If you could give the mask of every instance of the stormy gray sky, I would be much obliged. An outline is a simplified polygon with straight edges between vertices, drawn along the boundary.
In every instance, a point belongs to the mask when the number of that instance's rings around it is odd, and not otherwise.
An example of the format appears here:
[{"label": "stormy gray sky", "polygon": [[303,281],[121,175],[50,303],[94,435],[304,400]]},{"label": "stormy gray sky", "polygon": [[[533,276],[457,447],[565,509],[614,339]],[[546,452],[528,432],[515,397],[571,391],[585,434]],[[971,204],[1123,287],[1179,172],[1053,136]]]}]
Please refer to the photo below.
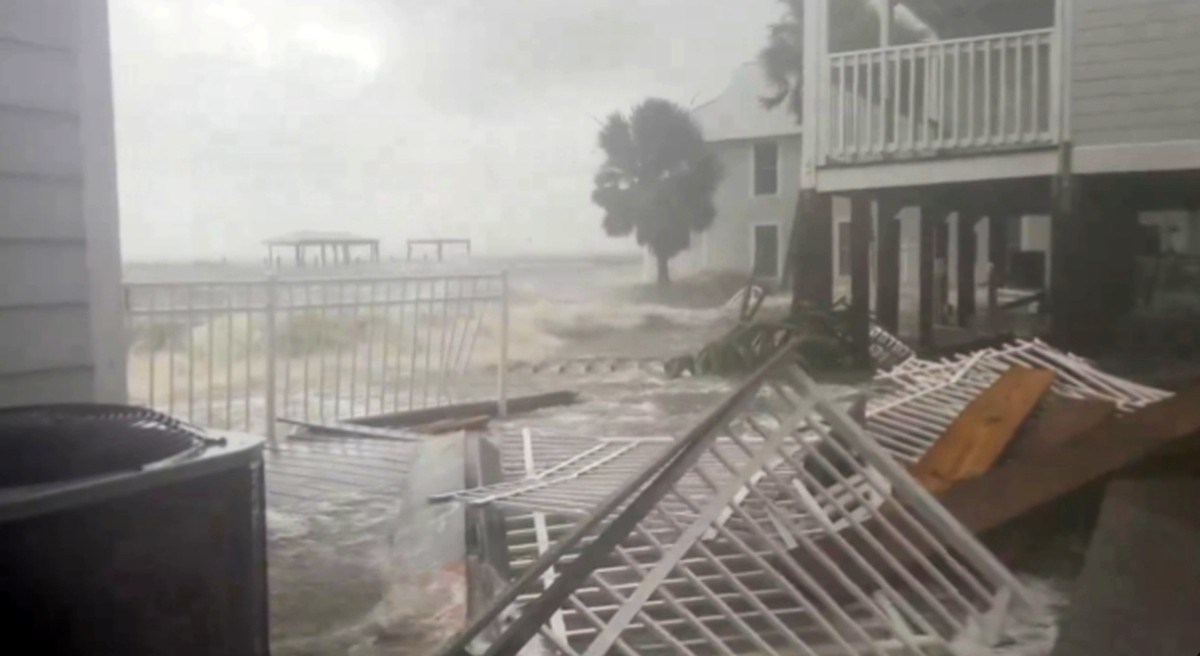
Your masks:
[{"label": "stormy gray sky", "polygon": [[754,58],[781,6],[777,0],[117,0],[111,4],[124,253],[127,260],[260,258],[263,238],[294,230],[345,230],[383,237],[385,252],[398,253],[405,237],[470,235],[481,251],[494,254],[634,251],[633,241],[608,239],[600,229],[600,212],[590,204],[591,177],[601,157],[594,141],[600,118],[652,95],[690,105],[722,91],[736,65]]}]

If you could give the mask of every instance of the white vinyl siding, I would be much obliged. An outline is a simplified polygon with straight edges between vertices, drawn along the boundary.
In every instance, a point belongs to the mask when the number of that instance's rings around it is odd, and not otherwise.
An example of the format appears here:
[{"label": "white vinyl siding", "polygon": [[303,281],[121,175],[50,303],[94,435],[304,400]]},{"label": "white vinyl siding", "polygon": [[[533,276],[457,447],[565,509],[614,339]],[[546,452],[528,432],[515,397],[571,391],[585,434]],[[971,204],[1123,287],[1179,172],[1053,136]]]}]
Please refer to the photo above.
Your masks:
[{"label": "white vinyl siding", "polygon": [[1200,139],[1200,50],[1200,2],[1177,0],[1072,0],[1074,9],[1072,92],[1072,130],[1074,142],[1082,146],[1148,143]]},{"label": "white vinyl siding", "polygon": [[[112,157],[110,116],[94,116],[89,95],[109,90],[105,0],[0,0],[0,405],[96,400],[96,316],[93,308],[99,290],[120,289],[120,269],[100,263],[112,260],[113,251],[100,258],[93,245],[115,246],[115,207],[102,207],[102,192],[115,190],[115,179],[102,169],[96,176],[89,155],[101,162]],[[123,342],[104,345],[106,349],[123,351]],[[107,322],[119,321],[119,313],[105,312]],[[92,132],[85,130],[85,117],[92,121]],[[87,75],[80,67],[86,59]]]}]

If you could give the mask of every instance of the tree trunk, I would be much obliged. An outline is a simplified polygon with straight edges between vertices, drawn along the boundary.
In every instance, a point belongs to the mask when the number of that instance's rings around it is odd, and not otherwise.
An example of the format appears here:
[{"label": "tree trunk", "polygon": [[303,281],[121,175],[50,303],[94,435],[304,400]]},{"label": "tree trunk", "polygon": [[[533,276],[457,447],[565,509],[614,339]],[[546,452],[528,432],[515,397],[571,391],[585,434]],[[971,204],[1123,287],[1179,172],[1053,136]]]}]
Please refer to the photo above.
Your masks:
[{"label": "tree trunk", "polygon": [[660,286],[665,286],[670,283],[669,266],[669,258],[660,255],[656,255],[657,261],[657,284]]}]

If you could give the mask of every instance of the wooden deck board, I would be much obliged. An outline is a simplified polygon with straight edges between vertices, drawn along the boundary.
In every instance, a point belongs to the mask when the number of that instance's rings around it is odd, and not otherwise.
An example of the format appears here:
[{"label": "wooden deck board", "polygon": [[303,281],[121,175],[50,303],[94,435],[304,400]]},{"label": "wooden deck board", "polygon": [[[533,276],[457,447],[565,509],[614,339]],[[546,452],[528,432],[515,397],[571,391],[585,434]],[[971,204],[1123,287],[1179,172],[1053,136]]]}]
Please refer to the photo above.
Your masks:
[{"label": "wooden deck board", "polygon": [[927,489],[935,493],[944,492],[961,481],[981,475],[991,469],[1053,383],[1056,374],[1052,371],[1013,367],[968,404],[961,413],[911,470],[914,477]]}]

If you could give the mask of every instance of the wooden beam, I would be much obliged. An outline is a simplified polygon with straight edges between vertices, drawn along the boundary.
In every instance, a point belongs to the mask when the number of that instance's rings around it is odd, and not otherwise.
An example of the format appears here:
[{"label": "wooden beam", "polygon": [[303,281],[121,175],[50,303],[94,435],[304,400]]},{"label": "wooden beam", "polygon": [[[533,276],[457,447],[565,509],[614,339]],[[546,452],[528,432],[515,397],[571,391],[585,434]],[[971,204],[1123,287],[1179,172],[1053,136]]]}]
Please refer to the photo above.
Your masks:
[{"label": "wooden beam", "polygon": [[[1175,397],[1146,407],[1123,417],[1113,417],[1070,440],[1068,445],[1039,452],[1038,457],[1005,463],[976,478],[963,481],[936,498],[966,528],[976,534],[995,529],[1099,480],[1112,473],[1157,454],[1166,454],[1170,448],[1200,442],[1200,386]],[[844,531],[842,537],[864,556],[876,572],[888,570],[887,559],[894,558],[905,564],[912,562],[913,557],[904,541],[923,555],[933,555],[932,547],[890,508],[884,511],[892,527],[887,529],[876,519],[864,523],[861,531]],[[870,588],[876,584],[871,572],[848,557],[845,549],[830,539],[821,539],[818,546],[851,580]],[[844,590],[844,585],[827,575],[827,569],[807,550],[794,549],[790,553],[797,563],[834,594]],[[864,534],[883,547],[883,555],[876,556]]]},{"label": "wooden beam", "polygon": [[945,492],[961,481],[979,476],[991,469],[1022,425],[1054,382],[1055,372],[1014,366],[969,403],[911,470],[914,477],[929,491],[935,493]]},{"label": "wooden beam", "polygon": [[851,282],[852,316],[851,336],[860,364],[866,366],[870,364],[869,345],[871,287],[870,270],[870,250],[872,238],[872,215],[870,198],[864,194],[856,194],[851,199]]},{"label": "wooden beam", "polygon": [[979,212],[973,210],[959,211],[957,235],[957,324],[962,327],[968,327],[976,313],[976,275],[977,249],[976,226],[980,218]]},{"label": "wooden beam", "polygon": [[878,284],[876,313],[879,324],[885,329],[894,334],[899,334],[901,266],[900,254],[902,225],[898,217],[902,205],[884,197],[878,202],[879,224],[877,276]]},{"label": "wooden beam", "polygon": [[[448,419],[477,417],[484,415],[496,417],[496,401],[483,401],[407,411],[348,420],[344,423],[366,426],[391,427],[409,427]],[[523,413],[545,408],[575,404],[578,400],[578,393],[571,391],[560,391],[508,399],[508,408],[511,413]]]},{"label": "wooden beam", "polygon": [[1092,399],[1078,399],[1052,394],[1045,399],[1037,416],[1010,445],[1005,457],[1010,459],[1036,458],[1041,452],[1071,444],[1074,438],[1111,418],[1116,412],[1116,405],[1111,401]]},{"label": "wooden beam", "polygon": [[977,478],[962,482],[938,499],[967,528],[977,533],[997,527],[1163,450],[1176,443],[1200,436],[1200,386],[1122,417],[1114,417],[1071,439],[1065,446],[1041,451],[1036,458],[1016,460],[1000,466]]}]

